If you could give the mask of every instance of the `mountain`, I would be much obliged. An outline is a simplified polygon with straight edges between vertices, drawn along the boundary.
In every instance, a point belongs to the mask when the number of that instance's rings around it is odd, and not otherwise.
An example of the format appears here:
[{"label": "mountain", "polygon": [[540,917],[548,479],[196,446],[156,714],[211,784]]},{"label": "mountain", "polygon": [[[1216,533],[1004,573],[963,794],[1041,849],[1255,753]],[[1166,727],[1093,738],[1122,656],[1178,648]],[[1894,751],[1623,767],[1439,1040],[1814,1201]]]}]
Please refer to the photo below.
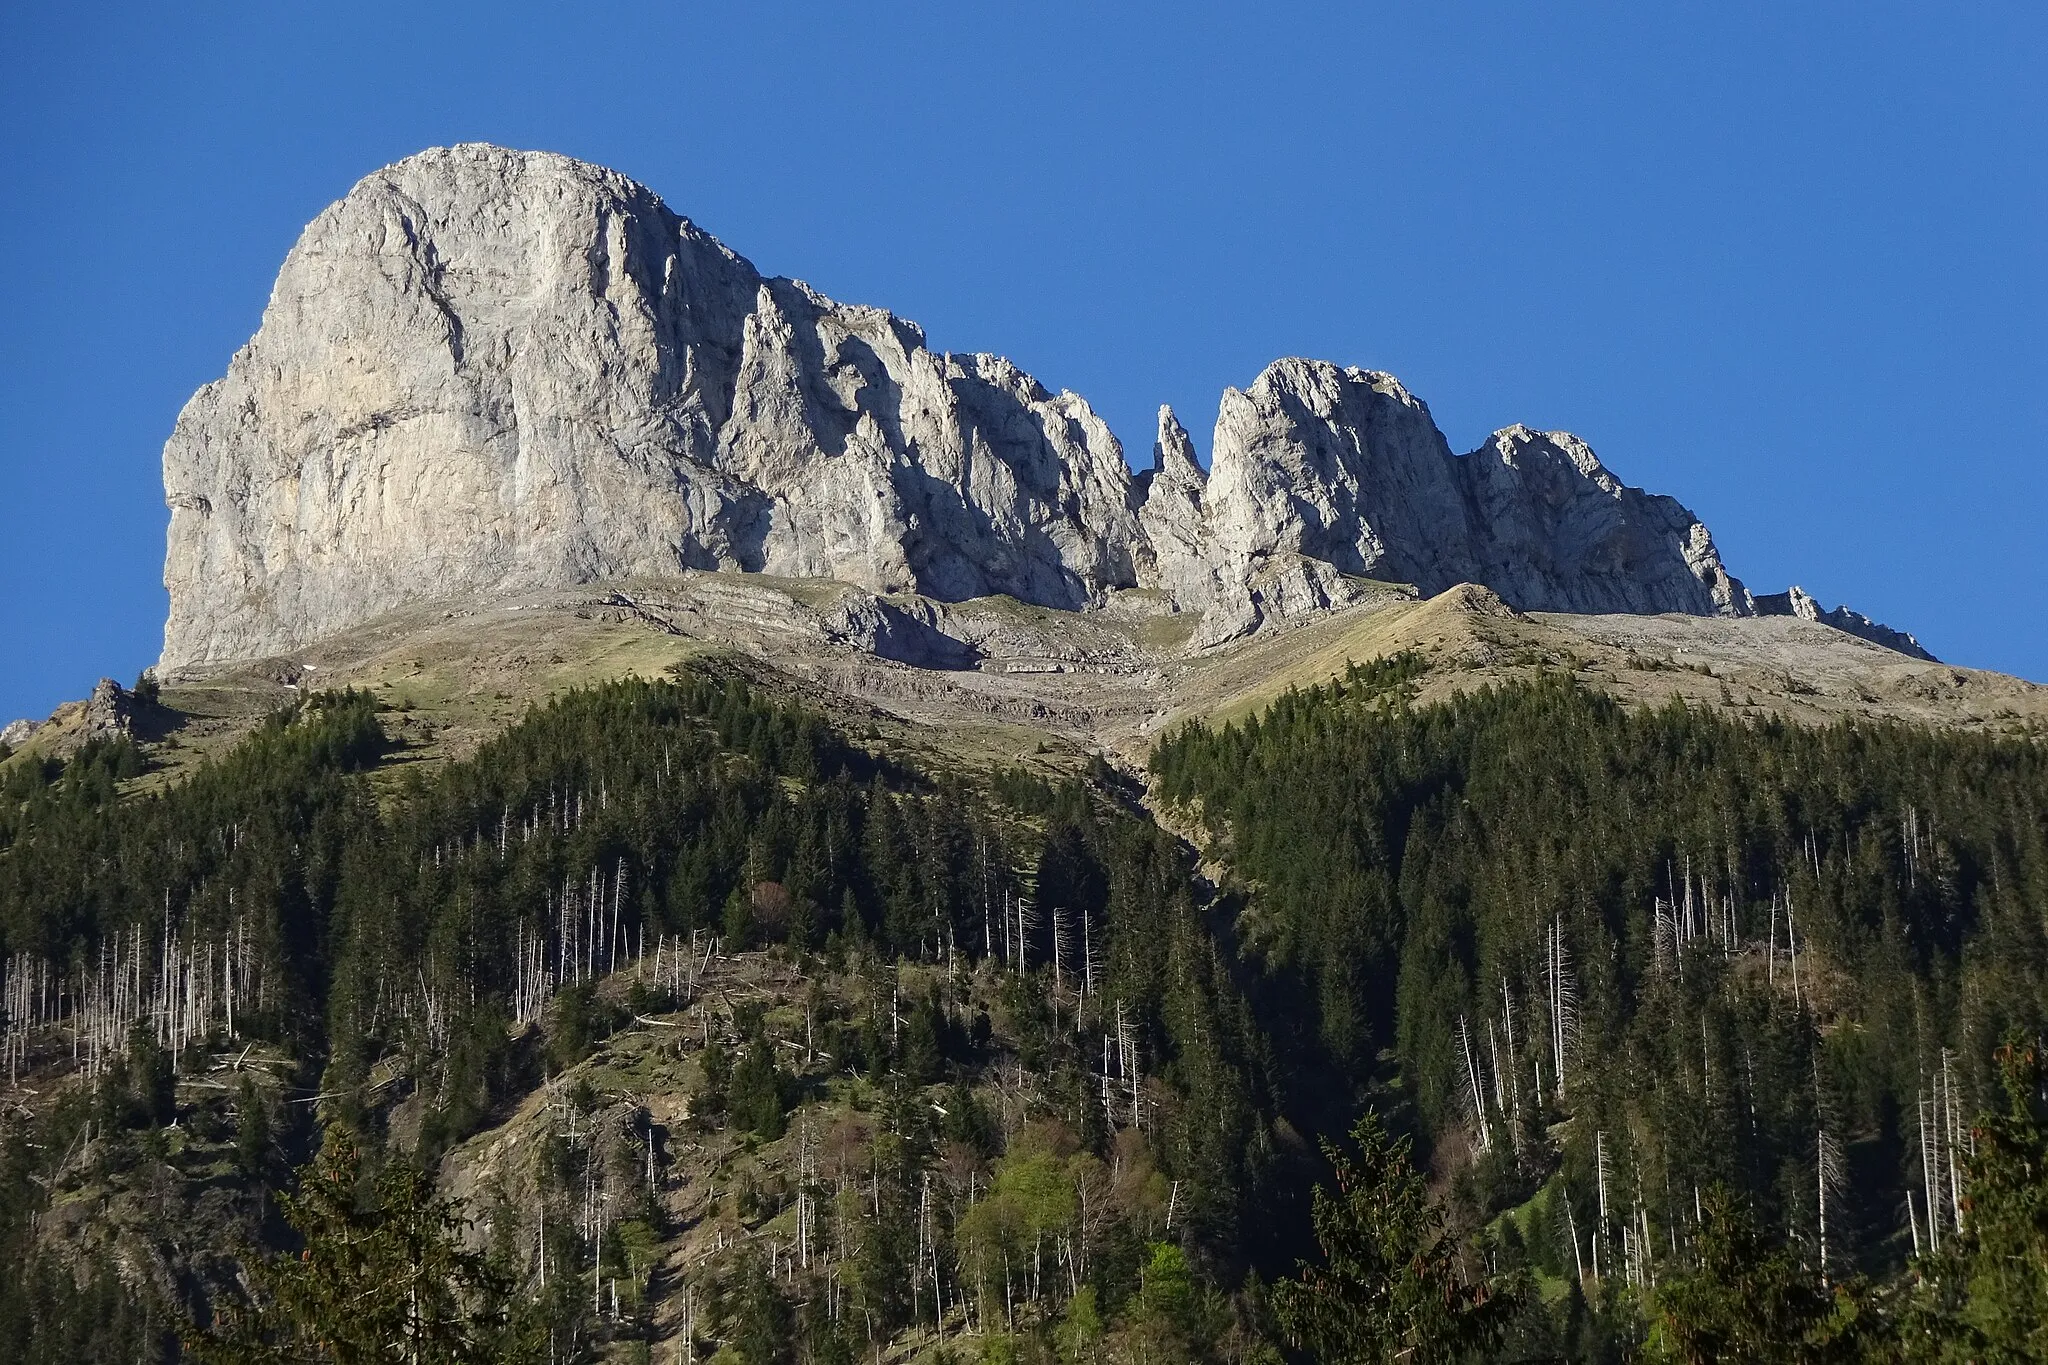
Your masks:
[{"label": "mountain", "polygon": [[[1390,375],[1294,358],[1274,362],[1248,388],[1223,393],[1207,472],[1176,418],[1163,409],[1151,469],[1133,476],[1118,441],[1080,395],[1051,392],[1003,357],[932,352],[918,327],[877,308],[838,304],[795,280],[768,277],[625,176],[563,157],[473,144],[427,151],[370,175],[309,225],[283,265],[257,335],[186,406],[164,451],[170,608],[161,663],[167,668],[276,654],[419,601],[717,569],[818,579],[954,602],[996,595],[1065,611],[1100,606],[1124,589],[1153,589],[1199,621],[1190,642],[1205,646],[1370,597],[1369,579],[1411,584],[1427,596],[1470,580],[1525,610],[1749,616],[1758,603],[1723,567],[1708,530],[1679,503],[1622,485],[1576,437],[1512,427],[1455,456],[1423,405]],[[1826,622],[1893,646],[1904,638],[1846,613]]]},{"label": "mountain", "polygon": [[293,249],[259,336],[188,406],[166,451],[172,602],[163,667],[0,737],[0,1342],[23,1364],[388,1356],[564,1362],[1141,1361],[1781,1359],[2040,1358],[2048,1312],[2048,1090],[2033,1060],[2048,1050],[2048,687],[1934,662],[1913,639],[1801,591],[1751,595],[1682,505],[1623,486],[1576,437],[1511,427],[1461,456],[1392,376],[1288,358],[1222,398],[1209,468],[1169,409],[1140,473],[1088,407],[992,357],[933,354],[912,325],[759,273],[621,176],[556,157],[466,147],[427,153],[366,179]]}]

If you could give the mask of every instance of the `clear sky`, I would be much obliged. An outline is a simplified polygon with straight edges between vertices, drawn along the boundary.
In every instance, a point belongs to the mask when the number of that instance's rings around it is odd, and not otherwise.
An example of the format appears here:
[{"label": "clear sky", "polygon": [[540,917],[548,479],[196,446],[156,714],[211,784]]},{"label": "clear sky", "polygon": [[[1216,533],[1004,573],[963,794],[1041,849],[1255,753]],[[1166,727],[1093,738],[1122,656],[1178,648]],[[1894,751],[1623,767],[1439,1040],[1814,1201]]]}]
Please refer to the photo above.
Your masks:
[{"label": "clear sky", "polygon": [[156,655],[164,610],[159,450],[183,401],[255,330],[274,272],[303,224],[369,170],[429,145],[478,139],[563,152],[623,169],[766,270],[920,321],[938,348],[1004,352],[1048,384],[1085,393],[1143,463],[1158,403],[1170,400],[1205,450],[1219,392],[1287,353],[1391,370],[1427,401],[1458,450],[1511,421],[1580,432],[1626,481],[1677,496],[1709,522],[1732,569],[1760,592],[1794,583],[1916,633],[1944,659],[2048,680],[2048,396],[2048,5],[1848,3],[1382,4],[684,5],[358,3],[5,5],[0,19],[0,718],[41,715],[106,673],[128,680]]}]

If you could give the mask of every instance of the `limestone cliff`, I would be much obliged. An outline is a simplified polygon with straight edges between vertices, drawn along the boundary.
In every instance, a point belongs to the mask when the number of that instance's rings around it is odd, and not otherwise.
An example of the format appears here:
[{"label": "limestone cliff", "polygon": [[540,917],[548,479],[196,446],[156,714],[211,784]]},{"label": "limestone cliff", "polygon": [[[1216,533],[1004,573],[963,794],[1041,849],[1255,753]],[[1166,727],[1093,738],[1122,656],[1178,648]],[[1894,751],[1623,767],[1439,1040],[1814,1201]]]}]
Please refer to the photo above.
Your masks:
[{"label": "limestone cliff", "polygon": [[628,178],[560,156],[467,145],[425,152],[371,175],[309,225],[285,261],[256,336],[187,404],[164,451],[170,603],[162,662],[169,666],[281,652],[414,601],[715,568],[832,579],[952,601],[1001,593],[1059,609],[1090,606],[1122,587],[1156,587],[1203,620],[1195,640],[1210,643],[1357,599],[1367,579],[1393,579],[1433,592],[1463,580],[1485,583],[1523,610],[1748,615],[1753,599],[1723,568],[1706,529],[1676,502],[1622,486],[1575,437],[1510,427],[1469,456],[1453,455],[1422,404],[1389,375],[1286,359],[1222,400],[1206,474],[1178,420],[1163,409],[1153,469],[1133,477],[1117,440],[1082,397],[1050,393],[1005,358],[932,352],[919,328],[880,309],[839,304],[792,280],[767,277]]},{"label": "limestone cliff", "polygon": [[719,567],[844,579],[876,590],[915,589],[946,598],[1002,593],[1070,608],[1134,580],[1127,469],[1116,441],[1080,397],[1050,394],[1003,359],[931,353],[917,328],[876,309],[839,306],[788,280],[770,280],[627,178],[564,157],[471,145],[423,153],[367,178],[308,227],[284,264],[257,336],[187,405],[163,454],[169,506],[167,664],[275,652],[418,598]]},{"label": "limestone cliff", "polygon": [[1279,576],[1257,593],[1286,603],[1322,601],[1343,591],[1334,574],[1407,582],[1432,595],[1460,582],[1485,583],[1522,610],[1750,615],[1750,595],[1724,570],[1707,528],[1674,500],[1624,486],[1605,469],[1585,444],[1567,433],[1505,428],[1473,454],[1454,456],[1422,403],[1390,375],[1299,359],[1275,361],[1247,391],[1226,390],[1217,424],[1206,501],[1216,557],[1232,582],[1255,582],[1261,569]]},{"label": "limestone cliff", "polygon": [[1829,626],[1886,648],[1926,661],[1935,662],[1935,657],[1925,649],[1914,635],[1894,629],[1844,605],[1828,610],[1801,587],[1795,584],[1784,593],[1756,595],[1755,606],[1757,615],[1787,615]]}]

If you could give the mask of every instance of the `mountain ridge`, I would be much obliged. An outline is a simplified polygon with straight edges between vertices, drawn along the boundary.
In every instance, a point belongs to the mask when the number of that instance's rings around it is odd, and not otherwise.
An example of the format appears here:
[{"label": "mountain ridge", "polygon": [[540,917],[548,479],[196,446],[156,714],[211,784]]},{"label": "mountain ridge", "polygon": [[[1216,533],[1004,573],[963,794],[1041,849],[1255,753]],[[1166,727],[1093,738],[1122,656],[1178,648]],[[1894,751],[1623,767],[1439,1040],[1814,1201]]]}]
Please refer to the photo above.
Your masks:
[{"label": "mountain ridge", "polygon": [[[1198,648],[1361,601],[1360,578],[1414,583],[1425,595],[1479,581],[1524,610],[1751,616],[1758,602],[1723,566],[1708,530],[1679,503],[1623,485],[1577,437],[1510,426],[1469,455],[1454,455],[1423,404],[1389,374],[1288,357],[1221,398],[1209,470],[1166,411],[1152,469],[1134,475],[1115,436],[1080,394],[1050,391],[1005,357],[930,351],[920,328],[880,308],[835,303],[797,280],[769,277],[624,175],[557,155],[466,144],[426,151],[371,174],[316,218],[287,256],[256,336],[187,404],[165,449],[168,616],[161,664],[167,668],[276,654],[413,602],[714,569],[839,580],[870,591],[957,601],[1002,594],[1060,610],[1093,607],[1130,588],[1154,590],[1199,622],[1189,639]],[[1915,653],[1912,639],[1838,612],[1825,623]]]}]

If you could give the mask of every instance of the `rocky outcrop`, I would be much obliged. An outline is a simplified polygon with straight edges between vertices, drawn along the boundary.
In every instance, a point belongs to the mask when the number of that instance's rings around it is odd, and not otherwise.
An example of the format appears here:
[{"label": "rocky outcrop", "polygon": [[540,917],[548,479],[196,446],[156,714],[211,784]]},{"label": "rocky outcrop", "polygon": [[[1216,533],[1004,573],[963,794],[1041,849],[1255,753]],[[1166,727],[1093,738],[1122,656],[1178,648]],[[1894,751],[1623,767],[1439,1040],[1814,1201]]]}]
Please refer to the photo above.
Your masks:
[{"label": "rocky outcrop", "polygon": [[1893,629],[1845,606],[1827,610],[1800,586],[1794,585],[1785,593],[1759,595],[1754,599],[1757,615],[1791,616],[1829,626],[1886,648],[1929,662],[1940,662],[1911,634]]},{"label": "rocky outcrop", "polygon": [[[839,304],[792,280],[768,278],[625,176],[558,156],[471,145],[428,151],[369,176],[310,225],[284,263],[257,335],[187,404],[163,453],[169,528],[165,665],[273,655],[414,601],[726,568],[840,582],[953,602],[999,594],[1058,609],[1096,605],[1121,588],[1150,587],[1202,618],[1198,645],[1359,600],[1381,578],[1436,592],[1462,581],[1485,583],[1521,610],[1748,614],[1749,596],[1722,566],[1707,530],[1678,503],[1622,486],[1575,437],[1511,427],[1468,456],[1453,456],[1424,406],[1389,375],[1287,359],[1223,398],[1207,473],[1179,421],[1162,409],[1152,468],[1133,477],[1115,437],[1080,396],[1051,392],[1002,357],[932,352],[918,327],[879,309]],[[913,617],[861,616],[846,628],[908,658],[937,649]]]},{"label": "rocky outcrop", "polygon": [[1677,500],[1626,486],[1605,469],[1586,443],[1567,432],[1541,433],[1517,425],[1494,434],[1482,448],[1456,462],[1468,505],[1473,509],[1475,578],[1525,609],[1597,614],[1678,612],[1696,615],[1746,615],[1751,610],[1751,595],[1725,570],[1707,527]]},{"label": "rocky outcrop", "polygon": [[1299,359],[1275,361],[1248,390],[1226,390],[1217,423],[1207,495],[1210,528],[1226,577],[1287,614],[1328,604],[1346,593],[1339,576],[1400,581],[1431,596],[1461,582],[1484,583],[1520,609],[1582,613],[1635,612],[1741,615],[1750,612],[1749,594],[1724,570],[1707,529],[1676,501],[1624,486],[1575,436],[1512,427],[1496,433],[1477,452],[1455,457],[1423,404],[1390,375]]},{"label": "rocky outcrop", "polygon": [[850,645],[876,657],[930,669],[952,670],[972,667],[980,657],[974,646],[949,634],[926,600],[914,597],[903,605],[866,594],[850,591],[824,615],[822,629],[835,642]]},{"label": "rocky outcrop", "polygon": [[876,309],[841,307],[788,280],[769,280],[624,176],[557,156],[468,145],[424,153],[368,177],[309,226],[283,266],[257,336],[187,405],[163,454],[170,530],[165,664],[272,653],[417,599],[717,567],[839,578],[880,591],[914,589],[945,598],[1000,593],[1071,607],[1134,580],[1127,474],[1117,442],[1080,397],[1050,393],[1000,358],[933,354],[916,328]]},{"label": "rocky outcrop", "polygon": [[82,742],[106,742],[131,737],[134,732],[136,698],[112,678],[101,678],[85,703],[81,734]]}]

